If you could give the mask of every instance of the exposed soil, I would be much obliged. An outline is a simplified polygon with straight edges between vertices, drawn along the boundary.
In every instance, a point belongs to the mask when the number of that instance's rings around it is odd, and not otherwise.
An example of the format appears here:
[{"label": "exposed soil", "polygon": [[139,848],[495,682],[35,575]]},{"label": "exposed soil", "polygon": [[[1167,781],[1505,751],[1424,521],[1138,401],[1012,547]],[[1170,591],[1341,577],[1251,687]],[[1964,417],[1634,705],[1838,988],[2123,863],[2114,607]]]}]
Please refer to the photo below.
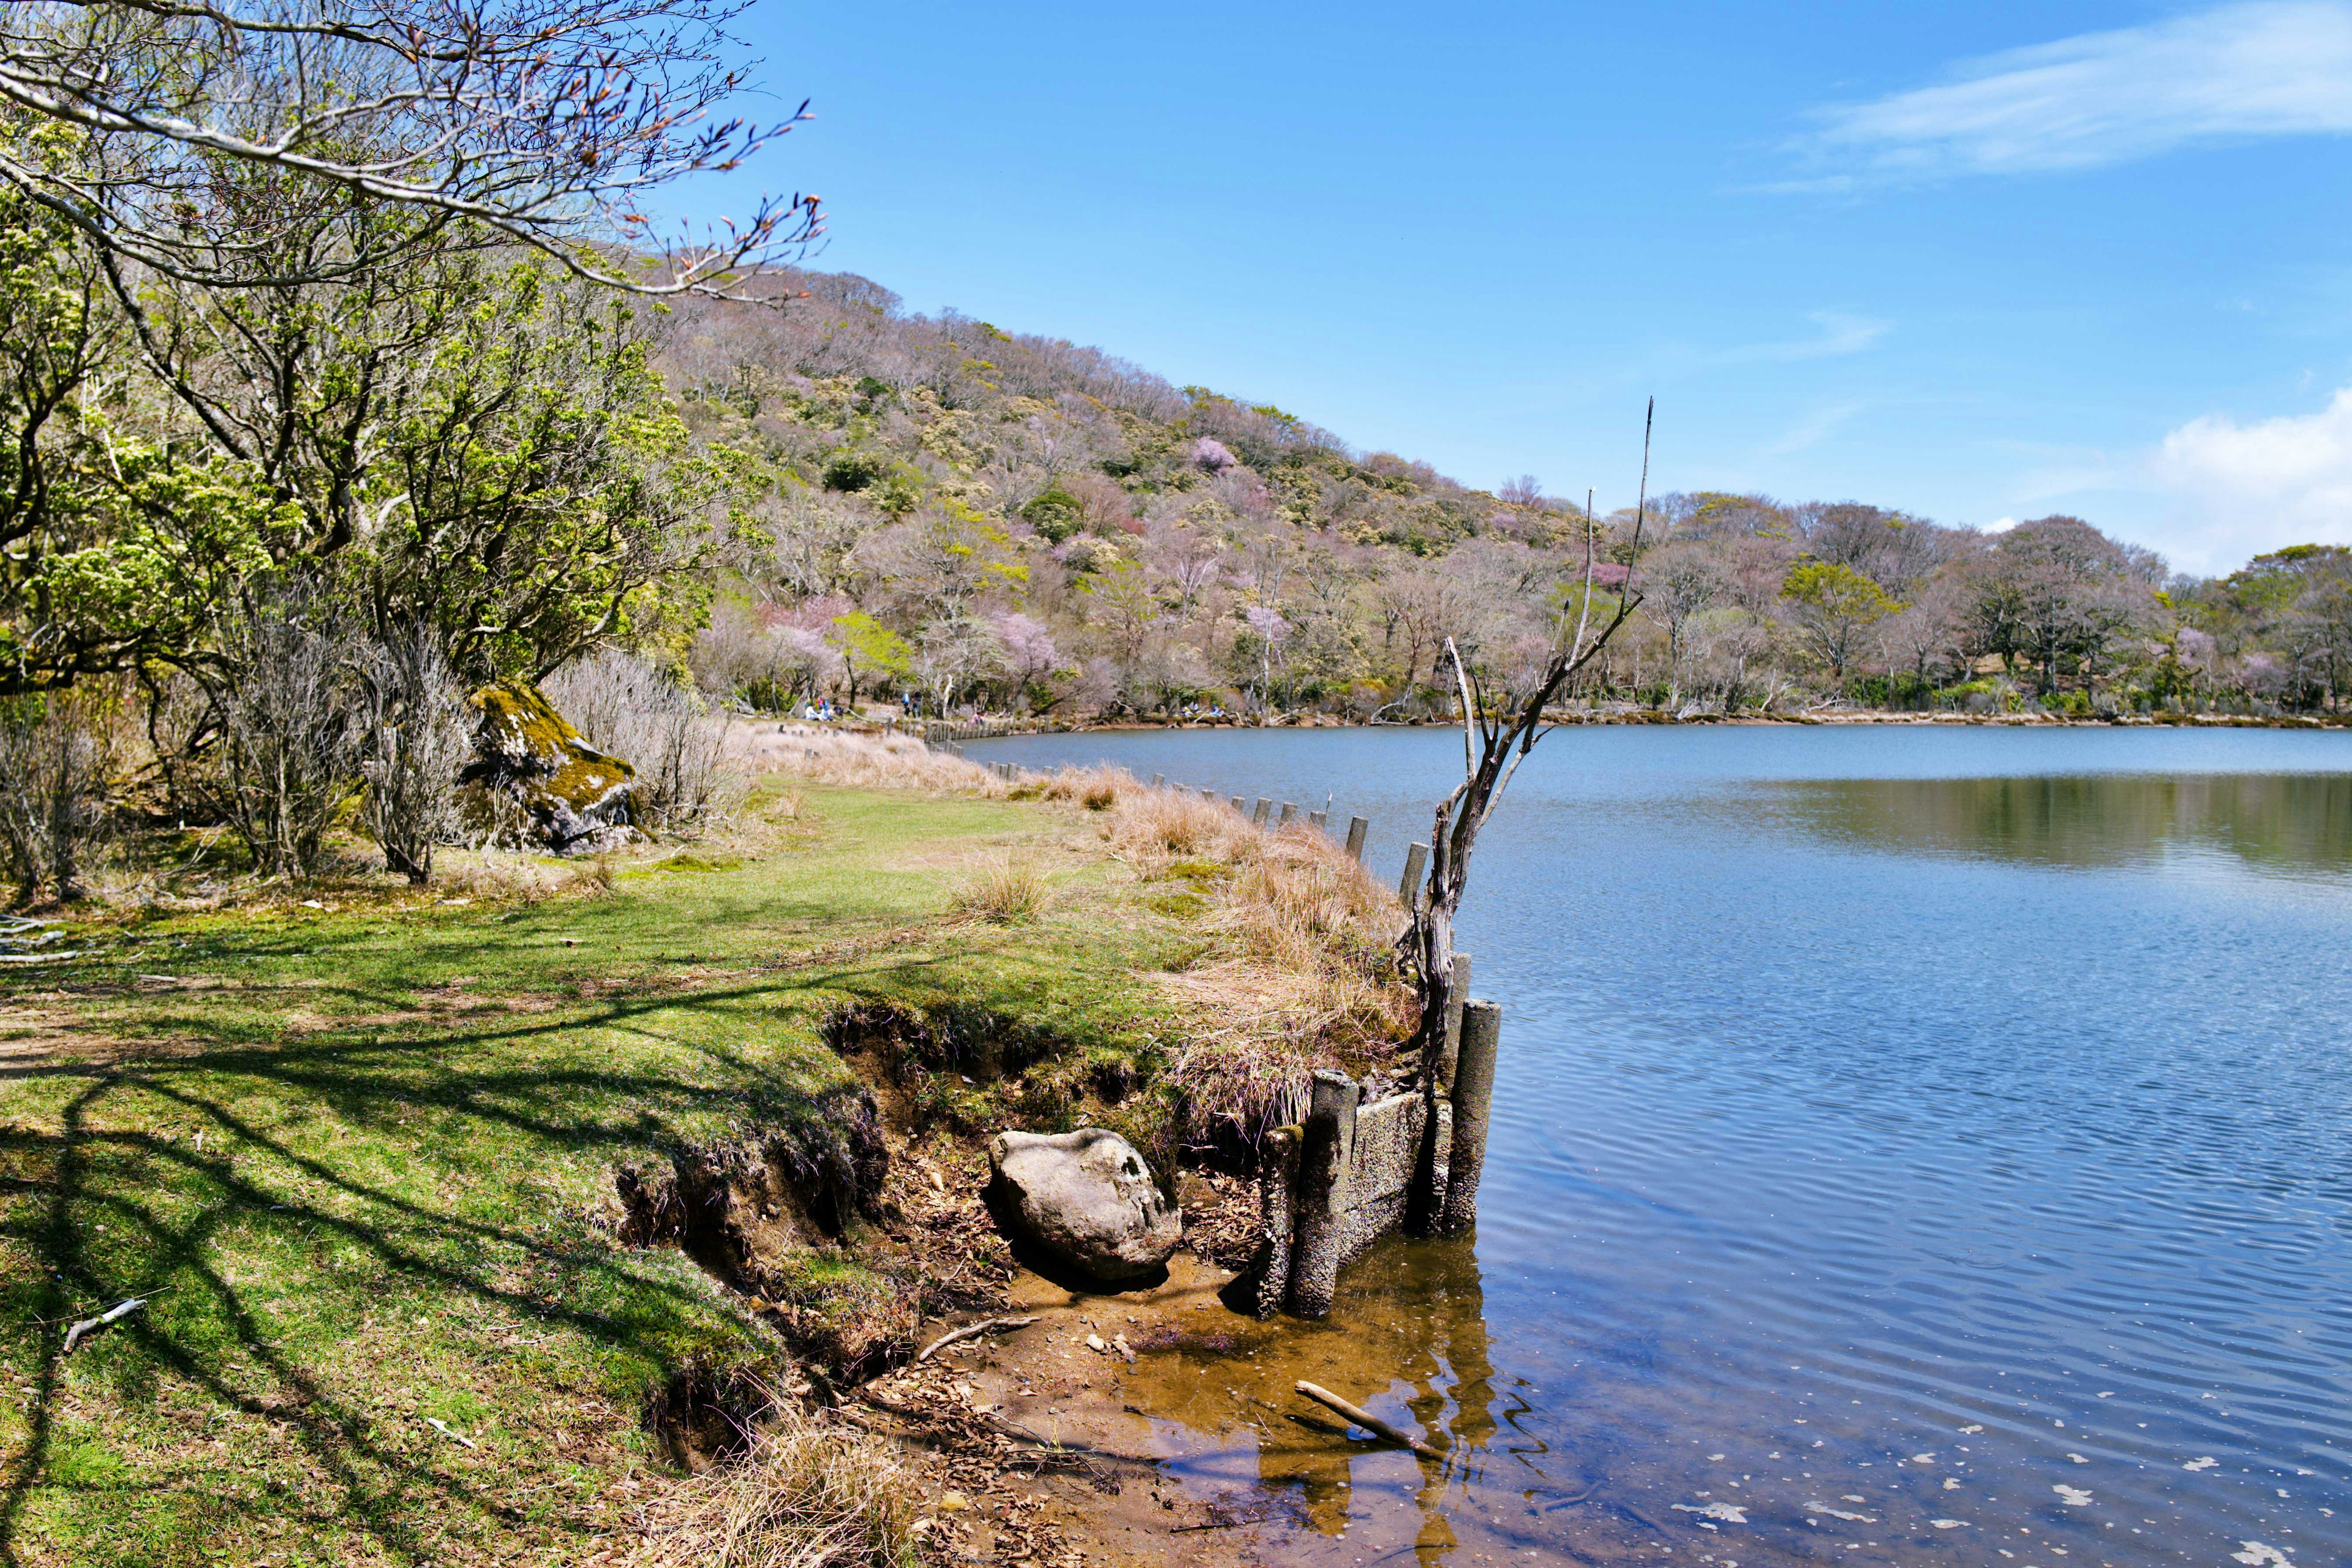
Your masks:
[{"label": "exposed soil", "polygon": [[1236,1523],[1264,1514],[1255,1500],[1198,1498],[1161,1472],[1166,1452],[1128,1387],[1143,1343],[1164,1349],[1184,1339],[1217,1337],[1228,1311],[1217,1294],[1234,1276],[1180,1251],[1159,1284],[1114,1294],[1080,1293],[1024,1269],[1008,1289],[1005,1315],[1035,1319],[1026,1327],[942,1348],[930,1361],[878,1379],[855,1394],[874,1427],[931,1449],[951,1488],[930,1501],[939,1541],[951,1560],[1013,1561],[1028,1546],[1045,1560],[1143,1565],[1258,1562],[1257,1542],[1213,1539]]}]

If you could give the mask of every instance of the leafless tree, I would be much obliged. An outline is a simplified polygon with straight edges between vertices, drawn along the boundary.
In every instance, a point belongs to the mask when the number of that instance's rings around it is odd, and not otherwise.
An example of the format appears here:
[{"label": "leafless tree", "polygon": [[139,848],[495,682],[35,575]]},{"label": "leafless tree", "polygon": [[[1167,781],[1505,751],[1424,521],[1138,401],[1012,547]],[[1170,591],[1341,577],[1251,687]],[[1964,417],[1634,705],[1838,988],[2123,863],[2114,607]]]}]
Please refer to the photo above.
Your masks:
[{"label": "leafless tree", "polygon": [[[806,116],[806,106],[773,126],[725,113],[744,80],[730,26],[746,0],[22,0],[0,9],[0,102],[82,133],[76,156],[46,156],[16,142],[0,146],[0,176],[112,254],[170,278],[220,285],[290,284],[359,275],[455,226],[542,251],[585,278],[654,294],[714,289],[730,274],[803,247],[821,228],[817,197],[762,198],[744,220],[665,240],[642,206],[646,193],[686,175],[729,171]],[[339,251],[306,250],[289,266],[281,229],[340,197],[395,205],[419,215],[416,225],[377,230]],[[233,228],[217,222],[224,202],[259,181],[275,191],[275,202],[239,212]]]},{"label": "leafless tree", "polygon": [[628,761],[638,773],[631,815],[643,825],[678,832],[694,826],[724,804],[735,785],[724,764],[724,720],[709,714],[696,696],[635,655],[607,650],[593,653],[552,673],[542,685],[547,697],[591,745]]},{"label": "leafless tree", "polygon": [[368,726],[352,641],[314,595],[297,593],[236,606],[224,613],[215,637],[219,661],[204,674],[218,715],[218,742],[201,793],[247,847],[257,875],[308,878],[322,868],[327,830],[361,781]]},{"label": "leafless tree", "polygon": [[1950,584],[1937,583],[1925,589],[1917,600],[1879,624],[1878,637],[1882,652],[1890,668],[1907,670],[1921,688],[1928,686],[1938,670],[1958,660],[1967,632],[1957,593]]},{"label": "leafless tree", "polygon": [[[1448,638],[1446,649],[1461,698],[1465,773],[1463,780],[1434,810],[1426,884],[1414,891],[1402,947],[1414,972],[1422,1010],[1416,1038],[1426,1070],[1440,1042],[1452,983],[1454,921],[1465,895],[1474,845],[1518,767],[1550,728],[1546,710],[1574,676],[1602,651],[1643,602],[1629,575],[1603,616],[1593,615],[1594,526],[1587,513],[1581,594],[1571,597],[1554,627],[1549,654],[1523,693],[1514,693],[1507,705],[1490,709],[1480,682]],[[1654,403],[1645,422],[1642,482],[1628,552],[1639,562]]]},{"label": "leafless tree", "polygon": [[458,775],[474,755],[471,716],[433,632],[422,626],[398,629],[359,650],[358,671],[366,709],[361,770],[368,784],[362,804],[363,820],[384,854],[387,869],[421,887],[428,881],[436,846],[454,840],[459,828],[457,795]]},{"label": "leafless tree", "polygon": [[1716,605],[1722,593],[1721,574],[1715,553],[1697,544],[1672,543],[1654,552],[1643,566],[1649,588],[1643,598],[1643,614],[1665,634],[1667,645],[1669,703],[1680,704],[1681,677],[1692,622]]},{"label": "leafless tree", "polygon": [[1392,567],[1375,590],[1375,603],[1384,623],[1385,642],[1402,656],[1401,693],[1409,693],[1419,679],[1424,658],[1430,661],[1433,678],[1448,628],[1461,624],[1470,609],[1449,577],[1409,558]]},{"label": "leafless tree", "polygon": [[103,843],[110,821],[109,794],[116,756],[116,726],[101,692],[88,690],[21,698],[0,705],[0,868],[27,900],[46,883],[61,900],[81,895],[80,879],[93,852]]}]

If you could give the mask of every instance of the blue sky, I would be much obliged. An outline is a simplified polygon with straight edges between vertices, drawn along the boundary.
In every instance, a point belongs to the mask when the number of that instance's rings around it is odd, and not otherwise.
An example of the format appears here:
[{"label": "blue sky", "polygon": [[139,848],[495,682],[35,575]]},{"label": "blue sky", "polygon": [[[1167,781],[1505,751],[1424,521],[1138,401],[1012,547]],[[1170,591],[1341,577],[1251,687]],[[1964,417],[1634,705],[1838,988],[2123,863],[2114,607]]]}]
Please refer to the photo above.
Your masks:
[{"label": "blue sky", "polygon": [[2181,568],[2226,571],[2255,550],[2352,534],[2352,0],[2232,5],[786,5],[761,0],[745,22],[773,113],[807,95],[817,116],[744,170],[684,197],[711,213],[749,206],[758,188],[816,190],[831,216],[823,267],[866,273],[926,312],[951,306],[1005,326],[1100,344],[1168,377],[1281,405],[1366,447],[1395,449],[1475,484],[1533,472],[1551,492],[1631,503],[1645,396],[1660,400],[1654,488],[1758,489],[1789,499],[1861,499],[1981,527],[2064,510],[2163,551]]}]

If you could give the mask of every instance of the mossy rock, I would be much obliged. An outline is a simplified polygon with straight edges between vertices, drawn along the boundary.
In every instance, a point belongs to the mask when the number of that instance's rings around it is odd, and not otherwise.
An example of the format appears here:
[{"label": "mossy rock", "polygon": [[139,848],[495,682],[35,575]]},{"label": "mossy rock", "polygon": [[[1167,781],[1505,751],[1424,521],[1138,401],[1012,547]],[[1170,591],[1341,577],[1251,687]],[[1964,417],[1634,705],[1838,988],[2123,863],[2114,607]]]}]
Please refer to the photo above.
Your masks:
[{"label": "mossy rock", "polygon": [[482,687],[470,695],[469,704],[480,719],[476,736],[477,761],[464,774],[465,782],[520,807],[531,839],[559,853],[580,853],[608,847],[631,837],[636,780],[629,762],[591,747],[531,683],[503,680]]}]

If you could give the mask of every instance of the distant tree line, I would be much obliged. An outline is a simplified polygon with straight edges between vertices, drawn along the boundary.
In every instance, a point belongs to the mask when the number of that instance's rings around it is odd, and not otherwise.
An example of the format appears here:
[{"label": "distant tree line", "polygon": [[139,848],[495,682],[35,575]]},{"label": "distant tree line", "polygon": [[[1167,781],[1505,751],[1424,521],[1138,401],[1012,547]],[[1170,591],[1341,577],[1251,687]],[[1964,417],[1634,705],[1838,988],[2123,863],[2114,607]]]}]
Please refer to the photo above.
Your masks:
[{"label": "distant tree line", "polygon": [[2103,712],[2159,710],[2339,710],[2352,662],[2352,560],[2340,546],[2284,549],[2218,581],[2174,577],[2158,557],[2070,516],[2038,518],[1997,533],[1946,526],[1885,508],[1702,491],[1654,501],[1636,559],[1632,510],[1593,518],[1527,479],[1481,492],[1388,453],[1365,454],[1284,411],[1170,384],[1099,352],[963,318],[909,315],[889,291],[856,276],[783,272],[759,287],[800,298],[781,312],[698,299],[666,321],[657,363],[699,437],[741,453],[752,505],[720,550],[713,617],[691,660],[711,692],[767,707],[887,697],[936,712],[967,708],[1117,714],[1315,710],[1368,719],[1431,716],[1454,704],[1448,638],[1489,690],[1512,691],[1541,666],[1560,611],[1587,594],[1613,606],[1631,581],[1639,613],[1568,694],[1696,712],[1783,711],[1829,703]]},{"label": "distant tree line", "polygon": [[[732,0],[525,0],[486,13],[458,0],[183,6],[123,0],[37,0],[0,9],[0,875],[20,889],[71,887],[93,838],[129,800],[152,820],[228,828],[261,873],[310,875],[338,824],[362,826],[392,868],[420,878],[451,831],[446,781],[470,687],[569,671],[573,690],[627,694],[645,734],[675,736],[695,700],[777,710],[815,700],[1075,714],[1331,713],[1374,721],[1447,714],[1465,672],[1498,702],[1546,684],[1559,626],[1637,612],[1558,697],[1736,713],[1823,704],[2340,711],[2352,641],[2345,551],[2298,546],[2198,582],[2070,517],[1982,534],[1874,507],[1706,493],[1664,497],[1643,531],[1518,481],[1480,491],[1391,453],[1363,453],[1293,414],[1161,379],[1100,352],[952,314],[913,315],[874,282],[790,266],[820,225],[813,199],[762,201],[744,225],[658,244],[639,202],[679,175],[726,170],[782,130],[730,120]],[[702,785],[675,778],[647,797],[700,800]]]}]

